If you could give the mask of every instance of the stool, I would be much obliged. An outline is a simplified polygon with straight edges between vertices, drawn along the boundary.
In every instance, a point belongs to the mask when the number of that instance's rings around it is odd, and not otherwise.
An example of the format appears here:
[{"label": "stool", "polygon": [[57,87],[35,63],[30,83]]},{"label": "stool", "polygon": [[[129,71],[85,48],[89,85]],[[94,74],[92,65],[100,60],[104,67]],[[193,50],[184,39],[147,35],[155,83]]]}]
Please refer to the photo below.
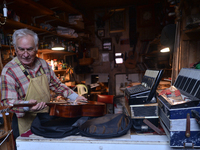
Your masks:
[{"label": "stool", "polygon": [[[100,102],[105,103],[106,105],[106,110],[105,108],[106,112],[105,111],[106,115],[108,113],[113,114],[114,112],[114,106],[113,101],[114,95],[103,95],[99,94],[98,96],[97,94],[97,101]],[[107,104],[112,104],[112,111],[110,112],[108,108],[108,105]]]}]

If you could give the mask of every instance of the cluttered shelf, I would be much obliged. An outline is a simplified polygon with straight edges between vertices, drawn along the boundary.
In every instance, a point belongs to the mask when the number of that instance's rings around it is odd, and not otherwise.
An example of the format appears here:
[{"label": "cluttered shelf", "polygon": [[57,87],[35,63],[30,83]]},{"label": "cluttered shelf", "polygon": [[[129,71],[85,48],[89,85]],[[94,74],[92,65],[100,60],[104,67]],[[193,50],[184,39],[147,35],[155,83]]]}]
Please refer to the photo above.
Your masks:
[{"label": "cluttered shelf", "polygon": [[76,53],[66,51],[58,50],[56,51],[48,49],[40,49],[39,48],[38,53],[43,54],[61,54],[69,56],[76,55]]},{"label": "cluttered shelf", "polygon": [[[48,49],[39,49],[38,52],[40,54],[61,54],[69,56],[76,55],[76,53],[72,52],[58,50],[56,51]],[[10,49],[14,49],[14,47],[13,46],[5,45],[1,45],[2,49],[5,50]]]},{"label": "cluttered shelf", "polygon": [[200,32],[200,27],[198,27],[196,28],[184,30],[185,33],[188,34],[193,33]]},{"label": "cluttered shelf", "polygon": [[29,25],[19,22],[9,19],[8,18],[6,24],[5,28],[9,27],[10,29],[14,28],[13,29],[19,28],[17,29],[22,28],[28,28],[38,33],[39,34],[49,34],[62,37],[64,38],[71,39],[71,40],[75,39],[75,37],[70,35],[62,35],[58,34],[55,32],[53,32],[40,28]]},{"label": "cluttered shelf", "polygon": [[183,28],[184,33],[188,34],[193,33],[199,32],[200,30],[200,26],[199,25],[200,21],[198,20],[195,21],[191,23],[190,21],[190,23],[186,23],[184,30]]},{"label": "cluttered shelf", "polygon": [[197,28],[187,29],[183,31],[187,34],[193,33],[200,32],[200,27],[195,27]]},{"label": "cluttered shelf", "polygon": [[183,35],[183,39],[186,40],[195,40],[200,38],[200,34],[197,33],[200,33],[200,26],[194,28],[188,29],[183,30],[183,34],[181,35]]},{"label": "cluttered shelf", "polygon": [[[54,20],[59,21],[59,14],[57,10],[65,12],[71,14],[82,15],[80,12],[68,4],[60,0],[54,1],[45,1],[35,2],[31,0],[26,0],[28,1],[22,0],[17,0],[19,1],[14,1],[10,2],[9,7],[11,9],[17,12],[21,13],[23,9],[28,15],[32,16],[35,24],[38,19],[42,19],[42,22],[49,21],[47,22]],[[69,24],[66,20],[62,18],[65,22]],[[71,26],[72,29],[73,27],[73,25],[69,25]],[[51,9],[54,8],[53,10]],[[17,13],[16,15],[18,15]],[[58,8],[55,8],[56,7]]]},{"label": "cluttered shelf", "polygon": [[38,17],[37,21],[42,22],[44,22],[44,20],[51,20],[51,25],[54,26],[61,26],[68,27],[80,32],[84,32],[84,27],[82,26],[77,25],[79,24],[71,24],[67,21],[69,20],[64,19],[61,19],[57,17],[53,16],[43,16],[39,18]]},{"label": "cluttered shelf", "polygon": [[62,69],[60,70],[54,70],[54,72],[66,72],[66,69]]},{"label": "cluttered shelf", "polygon": [[[41,2],[28,0],[29,1],[20,0],[16,1],[12,1],[8,0],[9,5],[8,6],[10,12],[7,18],[6,23],[3,29],[4,35],[9,34],[13,32],[13,30],[19,29],[22,28],[28,28],[36,32],[40,37],[40,39],[46,37],[54,36],[74,41],[84,40],[82,38],[84,37],[89,37],[91,31],[85,30],[83,19],[84,16],[69,3],[64,2],[60,0],[56,1],[57,2],[53,1],[50,2],[45,0]],[[86,42],[90,43],[90,42],[89,38],[87,38]],[[58,29],[63,32],[62,33],[58,32]],[[79,35],[79,33],[84,33],[84,35]],[[55,8],[52,10],[53,6]]]},{"label": "cluttered shelf", "polygon": [[[73,36],[75,35],[63,34],[64,33],[59,34],[58,32],[54,31],[49,31],[40,27],[37,27],[26,24],[16,21],[15,21],[11,19],[7,19],[6,26],[4,26],[4,29],[9,30],[13,30],[23,28],[28,28],[36,32],[40,35],[45,36],[52,35],[63,38],[71,40],[76,41],[80,40],[80,38],[83,40],[89,43],[91,42],[89,38],[85,37],[85,38],[81,36],[81,37],[77,36],[79,37]],[[55,24],[59,25],[57,24],[68,26],[70,26],[70,28],[73,28],[79,31],[84,31],[84,30],[83,28],[78,26],[79,25],[70,25],[69,23],[62,21],[62,20],[55,17],[53,17],[55,22],[58,22]],[[89,34],[88,33],[88,31],[85,30],[85,33]],[[72,30],[74,29],[70,29],[68,30]],[[61,28],[62,30],[62,27]]]}]

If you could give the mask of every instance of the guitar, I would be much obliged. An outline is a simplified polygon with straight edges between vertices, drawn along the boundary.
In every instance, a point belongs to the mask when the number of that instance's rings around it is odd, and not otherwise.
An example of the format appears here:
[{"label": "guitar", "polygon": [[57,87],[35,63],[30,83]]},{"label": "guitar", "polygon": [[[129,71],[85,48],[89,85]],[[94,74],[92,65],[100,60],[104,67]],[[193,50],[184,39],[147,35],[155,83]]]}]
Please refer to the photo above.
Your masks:
[{"label": "guitar", "polygon": [[136,66],[138,58],[139,52],[141,48],[141,42],[138,34],[137,36],[137,40],[135,40],[133,50],[131,51],[129,51],[127,60],[126,60],[124,64],[125,64],[125,67],[129,69],[133,69],[137,67]]},{"label": "guitar", "polygon": [[83,58],[79,59],[79,65],[82,66],[87,66],[92,64],[93,62],[93,58],[86,58],[85,55],[85,51],[83,54]]},{"label": "guitar", "polygon": [[[105,115],[106,104],[104,103],[93,101],[89,101],[87,102],[81,103],[81,102],[74,105],[68,102],[62,103],[57,103],[49,102],[51,103],[46,103],[47,106],[49,106],[50,110],[49,112],[50,116],[55,116],[69,118],[79,117],[83,116],[94,117],[101,116]],[[27,104],[15,104],[12,106],[4,106],[0,107],[0,113],[7,112],[14,107],[31,107],[36,105],[38,103],[29,103]]]},{"label": "guitar", "polygon": [[137,56],[136,52],[135,51],[134,55],[132,51],[129,51],[128,56],[128,58],[125,62],[125,67],[129,69],[134,69],[136,66],[137,60],[136,62]]}]

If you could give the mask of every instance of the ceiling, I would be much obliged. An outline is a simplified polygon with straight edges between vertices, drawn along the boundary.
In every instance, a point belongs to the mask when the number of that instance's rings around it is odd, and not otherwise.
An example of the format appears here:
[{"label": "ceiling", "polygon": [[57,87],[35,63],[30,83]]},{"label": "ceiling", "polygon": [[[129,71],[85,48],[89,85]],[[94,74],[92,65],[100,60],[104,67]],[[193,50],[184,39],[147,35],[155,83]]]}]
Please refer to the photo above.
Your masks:
[{"label": "ceiling", "polygon": [[70,0],[72,4],[76,7],[78,8],[76,9],[85,10],[91,10],[106,8],[111,8],[122,7],[126,7],[134,5],[145,5],[149,4],[156,3],[160,2],[162,0]]}]

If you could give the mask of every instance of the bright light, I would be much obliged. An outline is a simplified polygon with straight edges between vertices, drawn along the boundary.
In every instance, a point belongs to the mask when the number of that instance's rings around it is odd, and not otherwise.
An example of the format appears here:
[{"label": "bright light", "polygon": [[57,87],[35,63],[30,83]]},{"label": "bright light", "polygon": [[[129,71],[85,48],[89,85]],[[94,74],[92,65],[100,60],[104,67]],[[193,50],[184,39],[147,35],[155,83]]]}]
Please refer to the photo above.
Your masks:
[{"label": "bright light", "polygon": [[55,61],[51,60],[51,64],[52,70],[56,69],[54,67],[54,62]]},{"label": "bright light", "polygon": [[160,50],[160,52],[165,53],[165,52],[169,52],[170,51],[169,47],[165,48],[164,48]]},{"label": "bright light", "polygon": [[115,53],[115,56],[121,56],[123,54],[119,53]]},{"label": "bright light", "polygon": [[52,47],[52,50],[64,50],[64,47]]},{"label": "bright light", "polygon": [[123,59],[121,58],[115,58],[116,64],[120,64],[123,63]]},{"label": "bright light", "polygon": [[116,64],[120,64],[123,63],[123,58],[121,57],[123,57],[122,53],[115,53],[115,60]]}]

